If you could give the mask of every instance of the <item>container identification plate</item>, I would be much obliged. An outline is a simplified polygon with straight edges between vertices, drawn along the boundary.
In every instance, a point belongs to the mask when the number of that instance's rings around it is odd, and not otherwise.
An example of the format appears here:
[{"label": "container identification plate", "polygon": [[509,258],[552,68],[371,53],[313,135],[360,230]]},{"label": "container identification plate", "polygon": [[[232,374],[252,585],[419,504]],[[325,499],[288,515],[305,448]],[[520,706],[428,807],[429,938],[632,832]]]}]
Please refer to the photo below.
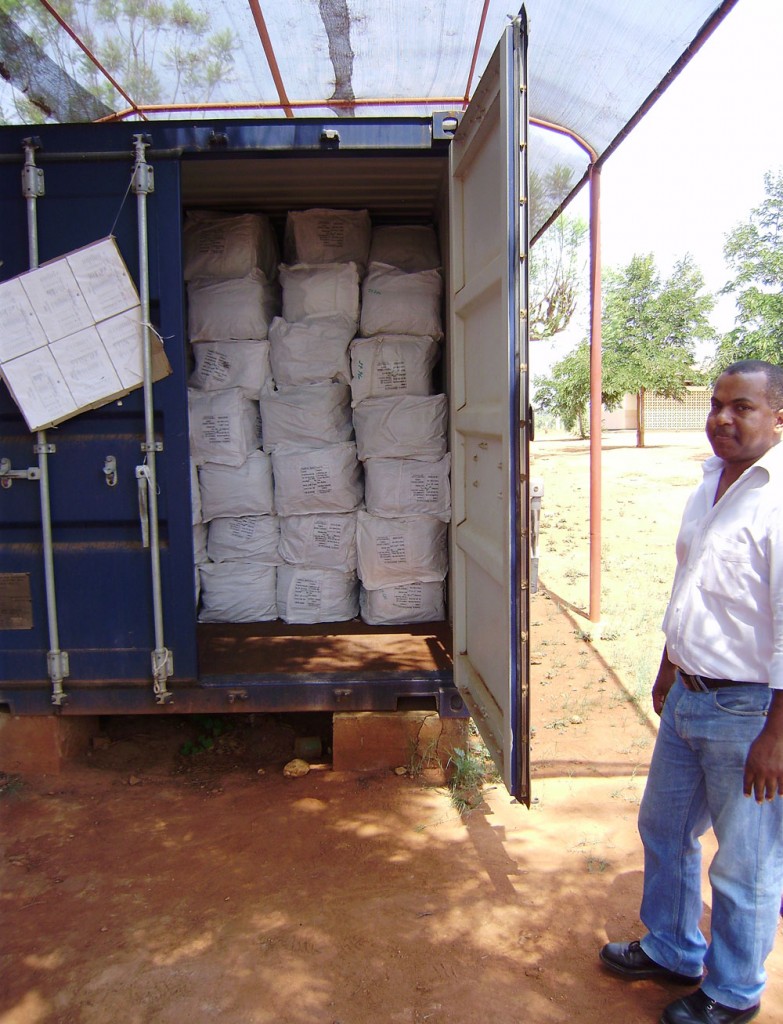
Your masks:
[{"label": "container identification plate", "polygon": [[29,573],[0,573],[0,630],[25,629],[33,629],[32,603]]}]

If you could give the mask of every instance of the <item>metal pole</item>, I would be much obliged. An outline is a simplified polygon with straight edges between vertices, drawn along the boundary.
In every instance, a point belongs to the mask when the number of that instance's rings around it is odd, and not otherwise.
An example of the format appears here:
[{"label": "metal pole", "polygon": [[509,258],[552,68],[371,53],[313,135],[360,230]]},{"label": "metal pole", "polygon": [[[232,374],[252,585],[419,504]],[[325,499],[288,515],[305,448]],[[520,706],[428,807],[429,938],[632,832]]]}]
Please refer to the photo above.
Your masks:
[{"label": "metal pole", "polygon": [[152,670],[156,700],[161,704],[169,702],[173,696],[167,687],[167,680],[173,672],[173,655],[164,645],[157,491],[156,454],[163,450],[163,444],[155,439],[150,319],[148,246],[146,198],[154,189],[153,169],[145,160],[148,143],[143,135],[134,135],[135,159],[132,187],[137,196],[139,264],[143,354],[143,386],[145,425],[145,440],[140,447],[145,457],[144,464],[135,468],[140,491],[144,491],[148,514],[151,563],[155,648],[152,653]]},{"label": "metal pole", "polygon": [[601,561],[602,405],[602,318],[600,223],[600,193],[601,171],[599,166],[593,164],[590,169],[590,272],[591,332],[590,355],[590,567],[589,590],[589,618],[591,622],[600,623],[601,609]]},{"label": "metal pole", "polygon": [[[40,429],[37,434],[34,450],[38,457],[43,554],[49,640],[49,649],[47,659],[49,675],[52,683],[52,704],[60,708],[67,697],[62,687],[63,680],[69,673],[68,653],[60,650],[51,522],[51,503],[48,467],[48,456],[56,451],[55,445],[48,443],[46,432]],[[37,198],[44,196],[44,179],[43,170],[35,165],[35,151],[39,144],[34,138],[24,139],[24,163],[22,173],[22,189],[27,206],[28,245],[30,269],[36,269],[39,264],[37,221]]]}]

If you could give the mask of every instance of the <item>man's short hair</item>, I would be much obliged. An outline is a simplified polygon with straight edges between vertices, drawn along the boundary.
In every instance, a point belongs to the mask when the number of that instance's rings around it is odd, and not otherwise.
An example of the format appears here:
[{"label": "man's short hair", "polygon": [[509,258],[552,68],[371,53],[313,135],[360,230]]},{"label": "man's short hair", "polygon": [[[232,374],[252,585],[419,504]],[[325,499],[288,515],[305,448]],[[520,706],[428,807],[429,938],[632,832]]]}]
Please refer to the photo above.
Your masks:
[{"label": "man's short hair", "polygon": [[766,396],[771,408],[777,411],[783,408],[783,366],[761,360],[748,359],[734,362],[722,372],[729,375],[742,374],[763,373],[767,383]]}]

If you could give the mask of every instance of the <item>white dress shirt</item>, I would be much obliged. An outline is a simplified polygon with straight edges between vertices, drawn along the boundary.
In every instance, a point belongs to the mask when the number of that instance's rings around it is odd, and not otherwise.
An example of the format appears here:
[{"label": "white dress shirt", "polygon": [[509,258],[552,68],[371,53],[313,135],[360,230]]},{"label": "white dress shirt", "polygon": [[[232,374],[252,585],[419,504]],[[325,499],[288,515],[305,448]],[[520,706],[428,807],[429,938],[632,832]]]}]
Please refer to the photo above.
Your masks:
[{"label": "white dress shirt", "polygon": [[691,496],[685,508],[676,547],[677,565],[670,600],[663,621],[669,659],[689,674],[768,684],[783,690],[783,443],[778,443],[740,476],[717,503],[713,505],[724,462],[714,455],[704,462],[704,480]]}]

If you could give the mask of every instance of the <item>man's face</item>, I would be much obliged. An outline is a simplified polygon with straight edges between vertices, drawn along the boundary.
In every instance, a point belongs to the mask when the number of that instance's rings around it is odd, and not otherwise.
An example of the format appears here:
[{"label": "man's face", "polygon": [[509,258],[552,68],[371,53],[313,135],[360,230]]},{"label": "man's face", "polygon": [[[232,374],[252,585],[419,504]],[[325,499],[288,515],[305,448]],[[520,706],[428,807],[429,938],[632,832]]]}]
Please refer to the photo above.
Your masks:
[{"label": "man's face", "polygon": [[715,383],[710,410],[706,424],[706,434],[715,454],[726,462],[748,468],[779,441],[783,427],[783,410],[776,410],[771,407],[767,395],[767,380],[763,372],[722,374]]}]

